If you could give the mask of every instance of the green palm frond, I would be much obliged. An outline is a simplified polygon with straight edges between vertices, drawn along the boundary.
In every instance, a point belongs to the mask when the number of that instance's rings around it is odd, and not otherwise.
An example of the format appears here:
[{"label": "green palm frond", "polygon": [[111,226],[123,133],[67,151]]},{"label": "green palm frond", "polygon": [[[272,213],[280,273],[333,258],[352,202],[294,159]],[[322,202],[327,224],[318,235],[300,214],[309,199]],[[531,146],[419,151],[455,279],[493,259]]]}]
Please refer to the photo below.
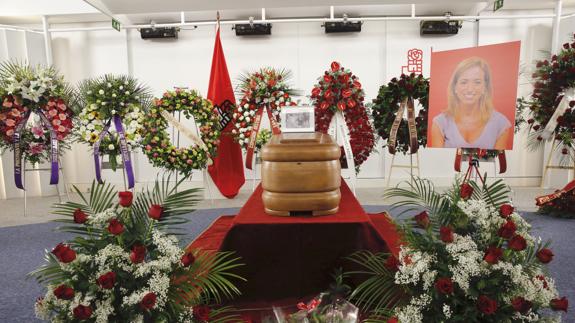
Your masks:
[{"label": "green palm frond", "polygon": [[96,234],[100,231],[95,228],[88,228],[88,226],[80,225],[76,225],[73,220],[73,214],[76,209],[80,209],[89,216],[97,214],[106,210],[114,206],[114,200],[116,196],[116,190],[114,186],[110,184],[99,184],[94,180],[91,185],[89,197],[87,197],[75,186],[73,186],[74,191],[78,194],[82,202],[80,203],[70,201],[63,203],[59,203],[54,205],[52,214],[63,216],[65,218],[56,220],[54,221],[69,224],[69,226],[62,226],[57,228],[57,231],[63,232],[74,233],[82,235],[92,234]]},{"label": "green palm frond", "polygon": [[170,184],[171,175],[163,175],[162,180],[156,180],[152,188],[147,187],[138,194],[132,207],[134,214],[134,221],[138,222],[144,227],[149,226],[149,219],[147,215],[150,206],[153,204],[161,205],[163,208],[162,216],[156,225],[157,228],[170,234],[181,235],[182,228],[176,228],[181,224],[188,222],[188,220],[182,216],[195,211],[195,207],[201,199],[201,189],[195,188],[178,191],[179,186],[187,179],[182,177],[176,184]]},{"label": "green palm frond", "polygon": [[210,323],[219,323],[234,322],[238,322],[242,321],[241,316],[236,313],[236,309],[230,306],[221,307],[213,309],[210,313]]},{"label": "green palm frond", "polygon": [[434,185],[430,180],[417,177],[413,177],[412,182],[406,182],[409,187],[407,188],[402,188],[398,186],[390,189],[384,194],[384,198],[389,199],[398,198],[401,200],[392,204],[393,209],[400,207],[406,207],[403,211],[399,213],[400,215],[407,212],[418,210],[423,208],[434,214],[440,214],[446,212],[449,208],[449,200],[439,193],[436,192]]},{"label": "green palm frond", "polygon": [[378,310],[386,308],[393,308],[401,299],[403,292],[394,282],[394,274],[389,271],[385,266],[385,260],[390,254],[381,253],[375,254],[368,251],[359,251],[346,258],[363,268],[360,270],[348,272],[349,275],[360,275],[367,278],[355,288],[350,297],[353,300],[364,310],[369,311]]},{"label": "green palm frond", "polygon": [[[175,297],[181,300],[181,306],[192,306],[198,304],[190,303],[202,298],[205,304],[213,300],[216,303],[221,303],[223,299],[228,298],[228,299],[241,294],[238,288],[234,286],[231,279],[246,281],[241,277],[231,272],[244,264],[239,263],[239,257],[233,257],[233,252],[220,252],[216,253],[208,252],[198,252],[196,255],[196,260],[188,272],[181,272],[178,276],[182,278],[174,286],[170,291],[170,295]],[[188,280],[184,277],[192,277]]]},{"label": "green palm frond", "polygon": [[66,273],[62,270],[56,257],[49,251],[45,250],[44,260],[44,264],[38,268],[31,272],[27,274],[27,277],[31,277],[36,279],[40,284],[44,285],[48,283],[53,284],[58,284],[66,279]]},{"label": "green palm frond", "polygon": [[509,200],[510,189],[509,188],[502,179],[499,179],[490,184],[486,180],[485,185],[479,186],[476,182],[470,181],[469,184],[473,187],[474,191],[472,197],[472,198],[480,200],[484,200],[490,202],[493,206],[498,207],[505,203],[507,203]]}]

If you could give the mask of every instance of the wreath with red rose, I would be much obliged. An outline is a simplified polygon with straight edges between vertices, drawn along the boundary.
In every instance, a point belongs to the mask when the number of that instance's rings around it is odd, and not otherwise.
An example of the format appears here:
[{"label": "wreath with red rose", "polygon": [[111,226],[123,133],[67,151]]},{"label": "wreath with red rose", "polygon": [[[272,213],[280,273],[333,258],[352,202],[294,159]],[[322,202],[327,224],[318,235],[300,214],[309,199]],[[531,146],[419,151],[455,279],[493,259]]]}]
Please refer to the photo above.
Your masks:
[{"label": "wreath with red rose", "polygon": [[288,105],[296,105],[291,96],[294,94],[294,90],[289,86],[288,81],[292,74],[288,71],[265,67],[256,72],[245,75],[240,78],[240,83],[238,89],[241,96],[240,104],[236,105],[232,115],[232,123],[234,127],[232,133],[237,142],[245,149],[247,149],[253,130],[257,131],[254,127],[254,123],[258,110],[264,108],[268,108],[271,116],[279,124],[280,112],[282,107]]},{"label": "wreath with red rose", "polygon": [[[557,55],[553,55],[550,60],[544,60],[536,62],[536,69],[532,76],[534,82],[533,86],[534,88],[530,100],[522,100],[518,101],[518,105],[528,105],[530,112],[530,118],[528,121],[530,134],[530,146],[536,147],[543,142],[542,132],[554,116],[554,114],[563,98],[565,90],[575,88],[575,41],[563,44],[563,48]],[[575,100],[571,100],[568,104],[567,108],[562,115],[555,116],[556,125],[552,134],[552,138],[559,142],[558,149],[561,149],[562,154],[571,156],[571,160],[575,160]]]},{"label": "wreath with red rose", "polygon": [[[311,91],[311,99],[315,109],[315,125],[316,131],[327,133],[332,119],[337,111],[342,111],[346,124],[349,130],[350,143],[357,172],[360,166],[369,156],[373,149],[375,141],[373,129],[369,120],[368,114],[363,103],[365,95],[361,84],[356,76],[348,69],[341,67],[339,63],[335,61],[331,63],[330,69],[324,72],[324,75],[318,78],[318,82]],[[345,163],[345,153],[342,146],[342,163]]]},{"label": "wreath with red rose", "polygon": [[[384,147],[388,146],[388,140],[401,103],[407,98],[411,98],[418,101],[421,108],[415,118],[415,123],[417,131],[417,141],[420,146],[425,146],[427,141],[428,100],[429,92],[429,79],[424,78],[421,74],[412,73],[408,75],[402,74],[399,79],[394,77],[387,85],[381,85],[377,98],[373,100],[372,111],[374,126],[379,136],[386,141]],[[397,131],[396,150],[404,154],[410,151],[410,138],[407,118],[403,118]]]},{"label": "wreath with red rose", "polygon": [[53,67],[33,66],[9,62],[0,65],[0,148],[11,150],[15,149],[15,135],[19,134],[18,147],[24,160],[33,164],[50,161],[53,135],[59,144],[57,154],[61,155],[64,149],[69,147],[69,143],[63,143],[73,129],[72,121],[74,113],[69,104],[73,95],[73,91]]},{"label": "wreath with red rose", "polygon": [[[207,167],[209,160],[215,156],[220,131],[217,129],[220,119],[218,113],[214,113],[212,102],[203,98],[194,90],[177,89],[165,92],[162,98],[155,100],[155,104],[146,115],[143,125],[147,131],[141,143],[143,151],[153,165],[170,170],[175,170],[186,176],[191,175],[193,169],[202,169]],[[193,116],[200,133],[200,138],[196,138],[197,142],[192,147],[177,147],[172,144],[167,131],[168,121],[163,115],[163,111],[170,113],[180,111],[188,119]]]}]

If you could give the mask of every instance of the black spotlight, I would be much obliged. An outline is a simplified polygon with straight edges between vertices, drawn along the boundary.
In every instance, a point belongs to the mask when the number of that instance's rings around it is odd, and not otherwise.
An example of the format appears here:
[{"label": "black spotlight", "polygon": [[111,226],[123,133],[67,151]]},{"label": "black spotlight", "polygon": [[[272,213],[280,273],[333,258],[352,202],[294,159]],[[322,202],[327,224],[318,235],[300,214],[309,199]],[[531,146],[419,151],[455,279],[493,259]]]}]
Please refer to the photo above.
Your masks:
[{"label": "black spotlight", "polygon": [[361,32],[362,21],[353,22],[345,21],[341,22],[337,21],[339,22],[326,22],[324,25],[325,29],[325,33],[336,33],[357,32]]},{"label": "black spotlight", "polygon": [[271,35],[271,27],[272,27],[271,23],[255,23],[251,24],[235,24],[234,27],[236,36],[248,36],[267,35]]}]

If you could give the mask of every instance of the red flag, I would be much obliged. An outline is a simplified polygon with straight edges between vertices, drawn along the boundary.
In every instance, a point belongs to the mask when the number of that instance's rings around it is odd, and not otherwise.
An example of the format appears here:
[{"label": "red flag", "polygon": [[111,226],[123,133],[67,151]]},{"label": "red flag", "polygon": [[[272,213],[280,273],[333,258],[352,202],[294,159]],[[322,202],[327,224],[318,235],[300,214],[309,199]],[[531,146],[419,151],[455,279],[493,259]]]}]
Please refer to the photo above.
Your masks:
[{"label": "red flag", "polygon": [[207,98],[212,101],[222,118],[221,124],[222,132],[217,150],[217,155],[214,160],[213,164],[209,166],[208,171],[216,186],[223,195],[229,198],[236,196],[239,190],[245,181],[241,147],[233,138],[231,132],[233,126],[230,121],[235,103],[235,99],[220,39],[220,31],[218,26],[215,41],[208,92]]}]

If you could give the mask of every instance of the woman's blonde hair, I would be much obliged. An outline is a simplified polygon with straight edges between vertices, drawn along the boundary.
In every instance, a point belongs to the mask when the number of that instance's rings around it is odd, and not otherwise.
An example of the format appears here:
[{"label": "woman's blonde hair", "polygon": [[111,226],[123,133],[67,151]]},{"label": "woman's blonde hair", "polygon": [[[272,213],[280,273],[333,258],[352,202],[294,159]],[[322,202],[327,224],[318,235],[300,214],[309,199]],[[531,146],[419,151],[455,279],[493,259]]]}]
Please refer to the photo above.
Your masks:
[{"label": "woman's blonde hair", "polygon": [[456,85],[462,73],[471,68],[478,67],[484,72],[484,78],[485,90],[480,99],[479,104],[480,112],[482,121],[486,122],[490,118],[491,114],[494,109],[492,98],[493,88],[492,90],[491,73],[490,68],[487,62],[483,59],[479,57],[470,57],[460,62],[452,75],[448,88],[448,105],[446,113],[455,118],[455,115],[460,103],[455,93]]}]

